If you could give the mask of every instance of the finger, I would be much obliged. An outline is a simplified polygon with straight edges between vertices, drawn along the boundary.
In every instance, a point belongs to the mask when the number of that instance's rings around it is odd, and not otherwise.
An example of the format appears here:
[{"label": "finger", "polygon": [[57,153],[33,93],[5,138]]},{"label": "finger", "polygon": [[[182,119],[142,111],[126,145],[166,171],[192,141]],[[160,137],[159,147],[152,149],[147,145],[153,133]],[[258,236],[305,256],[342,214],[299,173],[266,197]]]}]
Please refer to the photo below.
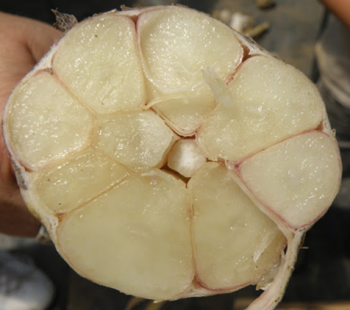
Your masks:
[{"label": "finger", "polygon": [[0,89],[0,108],[3,107],[11,91],[24,75],[29,72],[32,68],[49,49],[52,44],[62,36],[62,33],[51,26],[31,19],[0,13],[0,73],[0,80],[4,83]]}]

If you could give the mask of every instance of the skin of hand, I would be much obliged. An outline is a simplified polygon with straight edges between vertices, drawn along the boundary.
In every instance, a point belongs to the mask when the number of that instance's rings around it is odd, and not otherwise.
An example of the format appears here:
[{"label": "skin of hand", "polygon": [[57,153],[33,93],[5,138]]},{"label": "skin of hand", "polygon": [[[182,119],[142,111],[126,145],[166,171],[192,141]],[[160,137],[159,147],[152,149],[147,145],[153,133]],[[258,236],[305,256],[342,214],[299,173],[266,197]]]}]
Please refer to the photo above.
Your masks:
[{"label": "skin of hand", "polygon": [[350,29],[350,1],[348,0],[318,0],[322,3],[333,13]]},{"label": "skin of hand", "polygon": [[[62,33],[51,26],[38,21],[33,20],[0,12],[0,119],[2,119],[4,108],[7,100],[11,92],[17,84],[33,67],[49,49],[52,44],[62,36]],[[29,237],[34,237],[37,233],[40,226],[39,222],[28,210],[20,194],[19,188],[16,181],[10,158],[5,146],[1,125],[0,132],[0,233],[16,236]]]}]

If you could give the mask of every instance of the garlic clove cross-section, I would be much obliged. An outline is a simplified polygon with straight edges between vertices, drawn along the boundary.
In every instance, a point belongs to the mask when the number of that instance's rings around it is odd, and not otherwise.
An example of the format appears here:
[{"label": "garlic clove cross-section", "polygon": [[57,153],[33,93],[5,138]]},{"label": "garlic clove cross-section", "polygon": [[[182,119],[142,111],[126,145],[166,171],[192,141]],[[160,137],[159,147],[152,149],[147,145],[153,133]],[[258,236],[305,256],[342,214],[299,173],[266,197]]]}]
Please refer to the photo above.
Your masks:
[{"label": "garlic clove cross-section", "polygon": [[46,227],[58,251],[73,269],[90,280],[128,294],[159,301],[232,292],[251,284],[265,290],[247,309],[252,310],[272,310],[281,300],[295,263],[305,233],[327,211],[338,191],[341,177],[341,163],[337,143],[328,121],[324,105],[316,88],[302,73],[259,48],[256,44],[218,21],[202,13],[180,6],[160,6],[148,8],[98,14],[81,22],[65,34],[14,90],[7,103],[3,118],[4,138],[12,159],[21,193],[29,209]]}]

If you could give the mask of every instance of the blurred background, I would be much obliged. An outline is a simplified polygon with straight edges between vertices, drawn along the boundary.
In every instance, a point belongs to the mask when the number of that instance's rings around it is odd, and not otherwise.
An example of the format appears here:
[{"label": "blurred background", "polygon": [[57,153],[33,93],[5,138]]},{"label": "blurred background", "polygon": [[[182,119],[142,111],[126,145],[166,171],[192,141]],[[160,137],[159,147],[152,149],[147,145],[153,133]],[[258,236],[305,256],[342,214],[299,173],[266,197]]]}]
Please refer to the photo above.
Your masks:
[{"label": "blurred background", "polygon": [[[315,58],[315,46],[328,23],[331,15],[320,2],[313,0],[285,0],[267,1],[245,0],[189,0],[176,2],[211,14],[232,26],[241,27],[242,32],[250,34],[265,49],[301,70],[316,83],[319,78],[319,72]],[[284,299],[277,309],[284,310],[350,310],[350,182],[344,178],[342,190],[331,209],[307,234],[304,246],[300,253],[296,268],[288,286]],[[159,304],[153,304],[146,300],[132,298],[116,291],[99,286],[88,281],[75,274],[58,255],[54,247],[40,244],[28,239],[16,238],[0,235],[0,249],[12,254],[21,260],[27,260],[44,272],[55,285],[55,295],[47,310],[157,310],[238,310],[243,309],[260,294],[254,287],[248,287],[235,293],[205,298],[195,298]],[[79,21],[93,14],[119,8],[121,4],[130,7],[139,7],[162,4],[170,4],[176,1],[159,0],[117,1],[95,0],[63,0],[11,1],[0,0],[0,11],[25,16],[52,24],[56,21],[51,9],[57,9],[61,12],[75,15]],[[344,149],[343,154],[344,167],[349,164]],[[240,24],[234,20],[234,16],[244,21]],[[2,270],[0,262],[0,280]]]}]

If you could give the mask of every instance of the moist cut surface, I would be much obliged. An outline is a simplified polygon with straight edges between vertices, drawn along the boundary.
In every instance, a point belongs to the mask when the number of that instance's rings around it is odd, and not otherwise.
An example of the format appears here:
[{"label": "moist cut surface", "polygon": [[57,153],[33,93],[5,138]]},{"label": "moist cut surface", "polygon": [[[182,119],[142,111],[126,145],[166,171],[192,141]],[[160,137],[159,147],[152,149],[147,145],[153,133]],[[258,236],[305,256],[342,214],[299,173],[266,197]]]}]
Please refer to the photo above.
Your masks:
[{"label": "moist cut surface", "polygon": [[99,14],[80,23],[67,33],[15,90],[9,99],[4,118],[5,139],[17,170],[23,196],[29,208],[46,226],[59,252],[78,273],[100,284],[115,288],[125,293],[156,300],[164,300],[234,291],[250,284],[268,289],[250,309],[272,309],[280,299],[291,272],[303,235],[326,211],[338,191],[341,169],[337,145],[327,120],[323,103],[315,87],[301,72],[262,51],[253,43],[209,16],[186,8],[173,6]]}]

